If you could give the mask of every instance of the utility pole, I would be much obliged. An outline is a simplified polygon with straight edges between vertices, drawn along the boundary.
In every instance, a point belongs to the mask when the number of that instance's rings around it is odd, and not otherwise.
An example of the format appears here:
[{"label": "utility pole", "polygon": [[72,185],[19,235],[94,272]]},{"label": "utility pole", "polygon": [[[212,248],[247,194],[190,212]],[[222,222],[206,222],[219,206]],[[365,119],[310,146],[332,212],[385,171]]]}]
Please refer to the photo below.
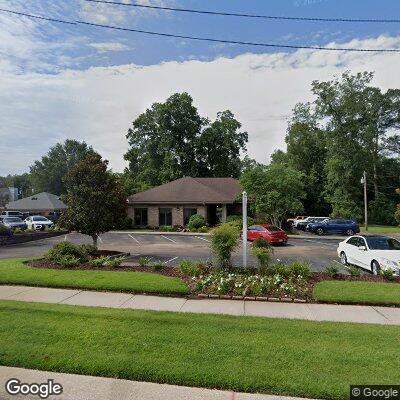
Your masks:
[{"label": "utility pole", "polygon": [[246,191],[243,191],[242,196],[242,210],[243,218],[242,235],[243,245],[242,243],[243,251],[243,267],[246,268],[247,266],[247,195]]},{"label": "utility pole", "polygon": [[361,182],[364,186],[364,211],[365,227],[365,231],[368,231],[368,210],[367,191],[367,180],[366,171],[363,172],[363,177],[361,180]]}]

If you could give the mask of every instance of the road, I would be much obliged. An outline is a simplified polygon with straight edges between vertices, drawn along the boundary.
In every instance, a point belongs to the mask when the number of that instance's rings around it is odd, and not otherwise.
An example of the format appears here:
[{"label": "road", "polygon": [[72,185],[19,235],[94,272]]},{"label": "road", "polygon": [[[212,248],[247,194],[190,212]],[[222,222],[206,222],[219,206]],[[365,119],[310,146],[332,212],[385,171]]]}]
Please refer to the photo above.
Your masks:
[{"label": "road", "polygon": [[[99,248],[103,249],[124,251],[131,254],[130,261],[136,261],[141,257],[149,257],[152,262],[160,261],[168,265],[176,265],[184,259],[208,261],[212,259],[209,238],[205,236],[161,235],[148,235],[137,233],[110,233],[102,234],[99,238]],[[328,265],[338,260],[336,250],[339,240],[321,239],[310,236],[310,239],[290,239],[288,245],[274,247],[273,259],[277,261],[288,262],[300,260],[310,263],[314,271],[322,271]],[[65,240],[78,244],[91,243],[90,237],[75,233],[71,233],[66,235],[0,248],[0,258],[25,258],[41,256],[56,243]],[[233,256],[234,265],[242,265],[242,248],[240,244]],[[248,265],[257,265],[256,261],[249,253],[250,243],[248,249]]]}]

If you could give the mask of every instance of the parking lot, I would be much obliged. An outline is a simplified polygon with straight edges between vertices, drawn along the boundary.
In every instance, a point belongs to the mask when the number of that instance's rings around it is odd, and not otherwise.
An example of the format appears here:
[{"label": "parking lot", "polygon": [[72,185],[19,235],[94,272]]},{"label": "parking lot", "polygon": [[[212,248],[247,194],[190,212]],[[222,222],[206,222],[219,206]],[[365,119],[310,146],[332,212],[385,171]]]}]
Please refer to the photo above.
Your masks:
[{"label": "parking lot", "polygon": [[[168,265],[174,266],[184,259],[199,260],[207,261],[212,259],[209,238],[205,236],[168,235],[135,233],[114,233],[110,232],[100,235],[99,240],[99,248],[103,249],[123,251],[131,254],[129,261],[135,262],[141,257],[147,257],[153,262],[159,261]],[[311,235],[309,239],[302,238],[290,239],[286,246],[275,246],[273,259],[277,261],[288,262],[300,260],[310,263],[315,271],[320,271],[333,262],[338,263],[336,251],[338,240],[316,238]],[[91,243],[90,237],[75,233],[65,235],[27,243],[0,248],[0,258],[24,258],[41,256],[56,243],[65,240],[76,244]],[[240,245],[234,253],[233,261],[235,265],[242,265],[242,246]],[[257,265],[256,260],[249,254],[250,243],[248,249],[248,265]]]}]

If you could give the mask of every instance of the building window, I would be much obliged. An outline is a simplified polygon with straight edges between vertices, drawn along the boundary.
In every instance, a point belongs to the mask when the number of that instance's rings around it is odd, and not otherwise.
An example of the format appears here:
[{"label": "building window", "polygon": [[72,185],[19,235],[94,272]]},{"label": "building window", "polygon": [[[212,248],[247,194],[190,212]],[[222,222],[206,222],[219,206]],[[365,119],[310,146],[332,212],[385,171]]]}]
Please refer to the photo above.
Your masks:
[{"label": "building window", "polygon": [[159,226],[172,226],[172,208],[159,208]]},{"label": "building window", "polygon": [[146,208],[135,208],[134,211],[134,221],[136,226],[147,226],[148,224],[148,209]]},{"label": "building window", "polygon": [[188,225],[189,221],[191,216],[197,214],[197,208],[184,208],[184,224],[185,226]]}]

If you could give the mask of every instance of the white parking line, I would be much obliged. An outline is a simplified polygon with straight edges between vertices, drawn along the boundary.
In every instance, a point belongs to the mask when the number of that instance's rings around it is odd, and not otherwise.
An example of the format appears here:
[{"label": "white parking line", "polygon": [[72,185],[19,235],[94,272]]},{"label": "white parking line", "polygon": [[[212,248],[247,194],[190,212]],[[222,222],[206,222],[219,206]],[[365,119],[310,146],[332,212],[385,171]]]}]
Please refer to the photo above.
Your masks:
[{"label": "white parking line", "polygon": [[163,238],[168,240],[176,244],[179,243],[174,240],[163,235],[160,236],[163,237]]},{"label": "white parking line", "polygon": [[178,258],[178,257],[178,256],[171,259],[164,262],[164,264],[166,264],[175,260]]},{"label": "white parking line", "polygon": [[101,244],[103,241],[100,236],[97,236]]},{"label": "white parking line", "polygon": [[337,244],[331,244],[333,245],[325,243],[324,243],[318,240],[304,239],[303,240],[305,241],[319,244],[320,245],[325,246],[330,248],[334,247],[333,248],[337,247]]},{"label": "white parking line", "polygon": [[65,242],[67,239],[67,234],[65,234],[64,239]]},{"label": "white parking line", "polygon": [[127,235],[137,243],[140,244],[140,242],[134,237],[130,234]]},{"label": "white parking line", "polygon": [[196,238],[207,242],[209,243],[210,241],[204,238],[199,236],[195,236]]}]

